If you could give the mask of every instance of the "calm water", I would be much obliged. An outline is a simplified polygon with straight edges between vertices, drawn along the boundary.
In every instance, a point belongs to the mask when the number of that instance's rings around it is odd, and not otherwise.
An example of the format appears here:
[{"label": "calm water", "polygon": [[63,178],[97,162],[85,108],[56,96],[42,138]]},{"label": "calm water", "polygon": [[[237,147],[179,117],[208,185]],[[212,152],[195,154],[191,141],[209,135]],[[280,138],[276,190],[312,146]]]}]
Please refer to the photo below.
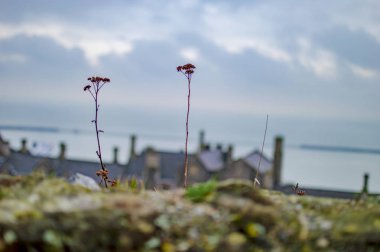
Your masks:
[{"label": "calm water", "polygon": [[308,186],[317,187],[324,187],[333,189],[352,190],[359,191],[363,185],[363,173],[370,173],[369,190],[372,191],[380,192],[380,155],[368,154],[344,153],[334,152],[312,151],[296,149],[288,149],[285,154],[283,178],[284,181],[295,181]]}]

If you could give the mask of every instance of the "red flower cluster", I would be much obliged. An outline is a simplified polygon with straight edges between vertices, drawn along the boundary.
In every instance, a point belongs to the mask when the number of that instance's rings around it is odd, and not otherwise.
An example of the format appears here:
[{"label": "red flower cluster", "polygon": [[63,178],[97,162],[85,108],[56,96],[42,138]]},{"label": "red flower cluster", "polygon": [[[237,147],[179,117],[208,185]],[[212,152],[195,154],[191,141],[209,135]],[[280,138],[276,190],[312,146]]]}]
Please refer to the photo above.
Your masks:
[{"label": "red flower cluster", "polygon": [[103,83],[110,82],[110,79],[108,78],[104,78],[97,76],[95,77],[89,77],[88,80],[94,83],[105,82]]},{"label": "red flower cluster", "polygon": [[298,195],[302,196],[305,195],[306,191],[305,190],[301,190],[299,187],[298,182],[295,187],[294,185],[293,188],[292,188],[294,192]]},{"label": "red flower cluster", "polygon": [[[110,80],[109,78],[105,78],[96,76],[97,77],[89,77],[87,80],[91,82],[94,88],[93,92],[94,91],[96,93],[102,88],[105,83],[110,82]],[[91,85],[87,85],[82,89],[85,91],[89,91],[92,95],[95,100],[95,97],[91,91]]]},{"label": "red flower cluster", "polygon": [[178,66],[177,69],[178,72],[182,72],[189,75],[194,73],[194,69],[196,68],[193,64],[187,63],[189,64],[186,64],[182,66]]},{"label": "red flower cluster", "polygon": [[113,187],[117,186],[118,183],[116,179],[111,180],[109,179],[108,178],[109,171],[106,169],[101,169],[96,172],[96,175],[101,177],[102,179],[102,181],[104,181],[111,185],[111,187]]},{"label": "red flower cluster", "polygon": [[91,87],[91,85],[87,85],[84,87],[84,91],[86,91],[90,89]]},{"label": "red flower cluster", "polygon": [[108,180],[109,184],[110,182],[111,187],[114,187],[118,185],[118,183],[116,179],[112,179],[114,180]]},{"label": "red flower cluster", "polygon": [[102,170],[104,169],[100,170],[99,169],[96,173],[97,176],[101,176],[103,178],[107,178],[109,173],[110,172],[106,169]]}]

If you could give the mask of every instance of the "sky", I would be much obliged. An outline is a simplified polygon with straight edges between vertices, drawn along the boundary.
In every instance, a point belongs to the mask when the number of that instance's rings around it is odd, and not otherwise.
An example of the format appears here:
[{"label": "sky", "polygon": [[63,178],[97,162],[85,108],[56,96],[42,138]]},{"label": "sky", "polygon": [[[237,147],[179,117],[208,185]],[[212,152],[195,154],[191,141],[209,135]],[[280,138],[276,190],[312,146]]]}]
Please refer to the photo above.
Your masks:
[{"label": "sky", "polygon": [[376,0],[348,0],[326,1],[299,0],[271,1],[207,1],[189,0],[167,1],[148,0],[130,1],[101,1],[1,0],[0,5],[0,125],[27,125],[90,129],[94,111],[91,97],[82,91],[89,77],[95,75],[111,78],[111,82],[103,89],[100,97],[102,125],[105,130],[142,134],[183,136],[188,92],[186,79],[176,71],[176,66],[191,63],[196,66],[191,85],[190,129],[195,140],[200,129],[206,129],[206,136],[224,142],[248,142],[251,136],[252,144],[260,147],[267,113],[270,119],[268,132],[269,139],[278,133],[290,138],[289,142],[360,146],[379,148],[380,135],[376,130],[380,124],[380,2]]}]

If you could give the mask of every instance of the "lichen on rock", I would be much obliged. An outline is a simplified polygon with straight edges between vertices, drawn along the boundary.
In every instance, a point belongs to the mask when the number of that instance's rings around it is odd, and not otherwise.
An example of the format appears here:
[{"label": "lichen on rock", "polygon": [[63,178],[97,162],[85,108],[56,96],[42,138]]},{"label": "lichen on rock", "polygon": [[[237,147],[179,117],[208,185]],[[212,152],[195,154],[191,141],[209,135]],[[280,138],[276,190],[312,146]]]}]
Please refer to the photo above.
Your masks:
[{"label": "lichen on rock", "polygon": [[339,200],[296,195],[288,196],[278,192],[255,189],[250,181],[231,180],[222,182],[210,181],[206,183],[192,186],[186,190],[160,191],[139,190],[126,184],[121,184],[116,188],[93,191],[77,185],[73,185],[62,179],[38,173],[29,176],[21,177],[0,176],[0,251],[235,251],[367,251],[380,249],[380,204],[376,200],[358,201]]}]

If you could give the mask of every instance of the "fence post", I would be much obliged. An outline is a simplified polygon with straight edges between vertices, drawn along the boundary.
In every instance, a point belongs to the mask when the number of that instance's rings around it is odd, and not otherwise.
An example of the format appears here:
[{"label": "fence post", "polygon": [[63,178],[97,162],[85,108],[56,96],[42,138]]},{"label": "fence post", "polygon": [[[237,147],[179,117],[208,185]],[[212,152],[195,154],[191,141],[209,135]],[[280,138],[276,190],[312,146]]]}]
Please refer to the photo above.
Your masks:
[{"label": "fence post", "polygon": [[282,162],[283,144],[283,137],[281,136],[276,136],[275,141],[275,145],[273,159],[273,188],[275,188],[281,185]]},{"label": "fence post", "polygon": [[362,190],[362,192],[360,193],[364,194],[368,194],[368,186],[369,174],[367,173],[365,173],[363,179],[364,177],[364,182]]}]

